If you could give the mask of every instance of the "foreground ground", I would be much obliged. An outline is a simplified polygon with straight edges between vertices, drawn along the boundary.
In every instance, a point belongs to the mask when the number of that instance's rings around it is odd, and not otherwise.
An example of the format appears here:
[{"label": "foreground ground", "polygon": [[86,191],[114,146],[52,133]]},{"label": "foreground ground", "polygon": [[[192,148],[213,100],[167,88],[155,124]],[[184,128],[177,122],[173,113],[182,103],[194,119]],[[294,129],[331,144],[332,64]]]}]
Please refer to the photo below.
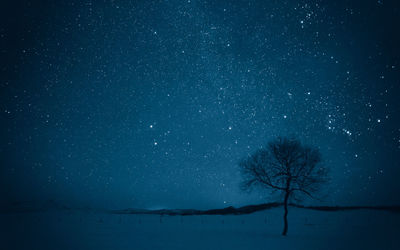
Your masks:
[{"label": "foreground ground", "polygon": [[330,212],[291,208],[289,212],[289,229],[288,236],[284,237],[280,235],[282,228],[282,208],[276,208],[247,215],[170,216],[148,215],[123,215],[69,211],[61,211],[26,213],[12,213],[0,214],[0,249],[99,249],[206,249],[303,249],[400,249],[400,214],[386,211],[376,211],[366,210]]}]

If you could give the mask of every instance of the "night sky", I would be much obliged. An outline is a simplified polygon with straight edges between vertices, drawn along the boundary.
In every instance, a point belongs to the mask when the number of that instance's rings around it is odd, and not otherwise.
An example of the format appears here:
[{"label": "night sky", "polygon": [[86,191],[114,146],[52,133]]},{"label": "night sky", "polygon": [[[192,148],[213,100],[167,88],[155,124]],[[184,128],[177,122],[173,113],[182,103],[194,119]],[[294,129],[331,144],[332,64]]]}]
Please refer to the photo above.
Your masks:
[{"label": "night sky", "polygon": [[277,200],[269,192],[255,191],[250,194],[240,190],[241,176],[237,162],[277,136],[295,136],[305,143],[319,148],[323,155],[324,163],[330,170],[330,181],[323,192],[330,195],[322,201],[307,202],[314,204],[347,205],[388,205],[400,203],[400,107],[398,103],[400,91],[400,3],[368,0],[350,1],[302,1],[298,0],[220,1],[203,0],[117,1],[0,1],[0,195],[2,202],[47,200],[52,199],[67,205],[114,208],[209,208],[253,204]]}]

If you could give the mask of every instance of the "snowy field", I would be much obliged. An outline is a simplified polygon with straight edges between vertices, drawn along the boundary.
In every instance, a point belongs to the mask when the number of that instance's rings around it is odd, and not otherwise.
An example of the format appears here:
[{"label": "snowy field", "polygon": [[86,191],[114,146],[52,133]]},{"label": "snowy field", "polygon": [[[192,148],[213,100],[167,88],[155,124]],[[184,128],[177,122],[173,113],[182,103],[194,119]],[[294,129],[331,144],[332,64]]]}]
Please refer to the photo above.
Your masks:
[{"label": "snowy field", "polygon": [[329,212],[308,210],[297,208],[289,208],[289,229],[288,236],[284,237],[280,235],[282,228],[282,208],[275,208],[247,215],[229,215],[171,216],[147,215],[123,215],[69,211],[57,211],[49,212],[0,214],[0,249],[38,249],[42,250],[79,249],[196,249],[336,249],[400,249],[400,214],[384,211],[372,211],[368,210]]}]

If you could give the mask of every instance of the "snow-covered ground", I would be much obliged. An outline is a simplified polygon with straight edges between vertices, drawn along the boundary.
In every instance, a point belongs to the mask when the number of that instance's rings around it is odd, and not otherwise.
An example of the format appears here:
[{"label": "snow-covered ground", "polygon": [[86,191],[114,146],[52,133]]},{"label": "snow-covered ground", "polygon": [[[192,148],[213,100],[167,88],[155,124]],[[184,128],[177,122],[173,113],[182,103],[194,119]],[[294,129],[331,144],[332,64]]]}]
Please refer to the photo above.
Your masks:
[{"label": "snow-covered ground", "polygon": [[29,213],[14,213],[0,214],[0,249],[38,249],[43,250],[52,249],[56,250],[65,249],[108,249],[112,250],[125,249],[278,249],[400,249],[400,214],[384,211],[374,211],[368,210],[329,212],[308,210],[297,208],[290,208],[289,215],[289,229],[288,236],[284,237],[280,235],[282,228],[282,208],[276,208],[247,215],[167,216],[151,215],[124,215],[70,211],[60,211]]}]

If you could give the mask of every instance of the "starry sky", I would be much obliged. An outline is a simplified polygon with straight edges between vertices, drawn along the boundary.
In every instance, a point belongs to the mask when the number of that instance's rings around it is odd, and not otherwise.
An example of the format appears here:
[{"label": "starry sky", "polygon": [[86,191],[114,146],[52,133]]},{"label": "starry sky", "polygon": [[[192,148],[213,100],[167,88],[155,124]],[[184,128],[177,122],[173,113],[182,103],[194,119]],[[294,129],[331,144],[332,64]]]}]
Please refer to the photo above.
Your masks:
[{"label": "starry sky", "polygon": [[266,0],[242,1],[181,0],[137,1],[2,1],[0,5],[0,193],[2,202],[53,199],[68,205],[115,208],[133,207],[146,208],[208,208],[245,205],[273,201],[277,198],[264,191],[242,192],[239,187],[241,180],[238,161],[277,136],[295,136],[305,143],[319,148],[323,155],[324,163],[330,170],[331,181],[325,187],[326,199],[312,204],[351,205],[399,204],[400,179],[400,123],[398,97],[400,93],[400,35],[397,28],[400,23],[400,4],[394,1]]}]

